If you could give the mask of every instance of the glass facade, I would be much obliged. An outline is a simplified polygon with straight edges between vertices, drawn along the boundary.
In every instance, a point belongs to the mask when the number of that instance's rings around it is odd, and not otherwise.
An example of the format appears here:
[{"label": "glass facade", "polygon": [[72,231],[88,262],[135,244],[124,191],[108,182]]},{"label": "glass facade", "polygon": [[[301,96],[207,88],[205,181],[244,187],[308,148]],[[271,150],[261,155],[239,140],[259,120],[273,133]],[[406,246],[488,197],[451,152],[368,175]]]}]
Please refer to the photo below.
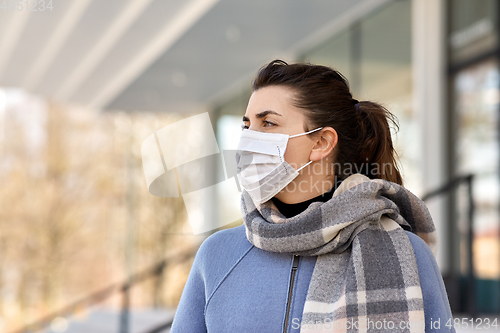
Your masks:
[{"label": "glass facade", "polygon": [[359,96],[364,100],[372,100],[386,106],[388,110],[395,114],[399,121],[399,131],[393,133],[396,150],[400,156],[403,178],[407,187],[417,194],[421,194],[421,175],[418,168],[419,162],[419,135],[413,105],[412,72],[412,66],[411,1],[402,0],[391,3],[368,17],[361,19],[359,31],[359,65],[360,73]]},{"label": "glass facade", "polygon": [[[498,228],[499,214],[499,189],[500,181],[498,171],[499,152],[498,137],[498,90],[497,86],[499,77],[497,59],[492,59],[459,71],[454,78],[454,108],[456,132],[455,149],[456,163],[454,163],[457,175],[471,173],[475,174],[474,185],[474,196],[477,210],[474,222],[475,243],[476,250],[475,271],[477,278],[495,278],[500,277],[500,260],[494,260],[490,256],[499,251],[497,247],[487,246]],[[464,268],[462,264],[462,272]]]},{"label": "glass facade", "polygon": [[[498,44],[498,1],[490,0],[469,1],[465,0],[450,0],[449,5],[448,58],[450,78],[450,123],[452,155],[450,170],[454,176],[474,174],[473,193],[475,209],[473,218],[472,247],[476,294],[475,303],[479,312],[500,312],[500,171],[499,110],[500,106]],[[455,238],[460,250],[460,274],[462,278],[467,275],[468,263],[465,256],[467,245],[469,221],[463,207],[468,207],[465,191],[457,191],[455,203],[457,233]],[[460,303],[462,309],[467,306],[463,296]],[[462,281],[462,290],[471,287]]]},{"label": "glass facade", "polygon": [[328,41],[303,55],[300,60],[326,65],[338,70],[349,80],[354,97],[360,100],[370,100],[382,104],[395,114],[399,121],[399,132],[393,131],[393,137],[397,152],[400,156],[403,178],[407,187],[416,193],[420,193],[421,175],[418,169],[419,147],[418,130],[413,109],[411,45],[411,1],[405,0],[390,3],[340,31]]},{"label": "glass facade", "polygon": [[352,37],[353,33],[352,29],[346,29],[341,31],[325,43],[303,55],[301,61],[309,61],[312,63],[325,65],[331,67],[340,72],[348,79],[352,89],[354,83],[352,72],[355,71],[353,67],[352,56],[353,52],[352,47]]},{"label": "glass facade", "polygon": [[449,33],[450,63],[455,64],[480,56],[495,50],[497,46],[497,1],[493,0],[449,0]]}]

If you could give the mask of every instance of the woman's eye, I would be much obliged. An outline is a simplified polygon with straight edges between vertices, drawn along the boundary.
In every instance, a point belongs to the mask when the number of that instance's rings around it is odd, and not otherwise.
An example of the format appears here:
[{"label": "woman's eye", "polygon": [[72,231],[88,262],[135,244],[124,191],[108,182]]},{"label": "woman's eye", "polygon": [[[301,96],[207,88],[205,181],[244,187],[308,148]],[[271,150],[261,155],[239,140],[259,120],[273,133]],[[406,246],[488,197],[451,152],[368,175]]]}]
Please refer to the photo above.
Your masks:
[{"label": "woman's eye", "polygon": [[[277,125],[273,123],[268,121],[263,121],[264,125],[264,127],[270,127],[275,126]],[[244,124],[241,125],[242,130],[250,128]]]}]

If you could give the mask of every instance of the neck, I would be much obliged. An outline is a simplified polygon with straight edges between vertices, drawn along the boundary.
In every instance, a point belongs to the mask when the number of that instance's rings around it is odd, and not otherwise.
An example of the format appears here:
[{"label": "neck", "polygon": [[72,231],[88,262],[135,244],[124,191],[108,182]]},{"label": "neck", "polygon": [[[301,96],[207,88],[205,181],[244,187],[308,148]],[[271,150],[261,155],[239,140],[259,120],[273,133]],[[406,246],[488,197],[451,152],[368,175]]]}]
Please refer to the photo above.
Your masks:
[{"label": "neck", "polygon": [[318,202],[316,201],[325,202],[329,200],[333,197],[333,194],[340,184],[342,180],[337,180],[336,184],[327,191],[314,197],[307,199],[303,201],[291,203],[284,202],[275,196],[271,199],[277,208],[285,217],[289,218],[298,214],[302,212],[307,209],[312,202]]},{"label": "neck", "polygon": [[[325,179],[321,180],[316,180],[311,177],[310,181],[306,181],[297,177],[297,182],[292,182],[288,185],[282,191],[275,195],[275,198],[284,203],[289,204],[293,204],[303,202],[311,199],[321,195],[330,191],[336,187],[334,181]],[[294,191],[289,190],[294,188]]]}]

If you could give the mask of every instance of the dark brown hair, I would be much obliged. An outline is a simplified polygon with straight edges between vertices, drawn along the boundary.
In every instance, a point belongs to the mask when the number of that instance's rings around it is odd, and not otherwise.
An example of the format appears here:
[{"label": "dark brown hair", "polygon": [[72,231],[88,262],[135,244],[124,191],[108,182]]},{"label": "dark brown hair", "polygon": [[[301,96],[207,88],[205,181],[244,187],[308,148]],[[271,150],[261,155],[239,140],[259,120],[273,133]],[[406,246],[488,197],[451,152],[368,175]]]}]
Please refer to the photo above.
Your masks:
[{"label": "dark brown hair", "polygon": [[[307,63],[288,64],[282,60],[274,60],[267,65],[261,68],[252,86],[252,92],[267,86],[278,85],[290,87],[295,91],[294,105],[304,110],[304,114],[308,123],[313,127],[309,129],[305,123],[304,132],[320,127],[331,127],[337,131],[338,141],[333,154],[335,176],[339,179],[344,179],[354,173],[361,173],[372,179],[378,178],[404,185],[397,164],[397,156],[393,146],[390,130],[389,122],[399,129],[396,117],[384,107],[377,103],[368,101],[358,101],[353,98],[346,78],[339,72],[329,67]],[[307,135],[315,135],[320,132],[315,132]]]}]

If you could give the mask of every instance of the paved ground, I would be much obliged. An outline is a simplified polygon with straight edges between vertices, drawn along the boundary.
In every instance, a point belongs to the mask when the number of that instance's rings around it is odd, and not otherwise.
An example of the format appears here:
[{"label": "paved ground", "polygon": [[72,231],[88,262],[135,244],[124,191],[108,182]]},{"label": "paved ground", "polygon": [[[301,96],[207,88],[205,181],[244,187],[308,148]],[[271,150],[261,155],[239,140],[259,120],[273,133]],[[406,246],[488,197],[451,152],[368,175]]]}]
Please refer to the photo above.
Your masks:
[{"label": "paved ground", "polygon": [[[77,318],[71,318],[68,320],[62,318],[58,321],[53,322],[51,329],[44,330],[44,333],[57,333],[61,332],[68,333],[119,333],[119,327],[120,313],[112,310],[100,308],[94,308],[84,315]],[[131,325],[129,333],[146,333],[155,328],[171,320],[174,316],[175,310],[162,309],[160,310],[151,309],[149,310],[135,311],[131,313]],[[500,332],[500,316],[496,317],[492,316],[481,316],[473,320],[465,315],[455,314],[454,316],[456,333]],[[446,328],[446,323],[442,322],[436,323],[434,325],[439,325],[441,329]],[[168,333],[170,329],[167,329],[157,333]],[[475,327],[470,327],[472,322]]]},{"label": "paved ground", "polygon": [[[62,318],[54,321],[49,329],[45,329],[44,333],[57,333],[61,332],[68,333],[119,333],[119,327],[120,313],[112,310],[100,308],[93,308],[91,311],[80,317],[66,319]],[[136,310],[131,313],[130,328],[129,333],[146,333],[172,319],[175,311],[163,309],[161,310],[152,309],[150,310]],[[160,333],[166,333],[170,330],[165,330]]]}]

